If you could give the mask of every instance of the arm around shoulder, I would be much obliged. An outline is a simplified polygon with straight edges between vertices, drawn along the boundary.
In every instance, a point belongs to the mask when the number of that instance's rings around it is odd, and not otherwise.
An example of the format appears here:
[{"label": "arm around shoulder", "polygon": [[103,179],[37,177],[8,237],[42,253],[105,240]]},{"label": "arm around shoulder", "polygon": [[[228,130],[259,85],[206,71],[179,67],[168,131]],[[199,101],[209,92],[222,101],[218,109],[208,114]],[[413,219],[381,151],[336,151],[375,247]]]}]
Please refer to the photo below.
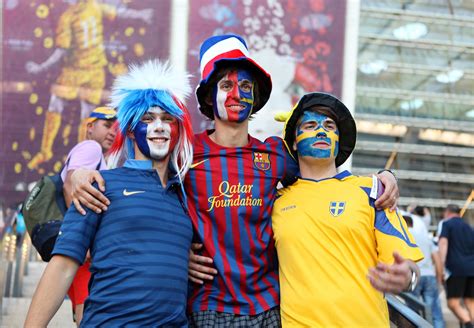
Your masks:
[{"label": "arm around shoulder", "polygon": [[[104,196],[105,186],[105,181],[99,171],[83,169],[77,169],[72,173],[71,178],[70,193],[72,201],[81,214],[85,215],[85,211],[81,205],[86,207],[97,213],[107,210],[107,206],[111,202]],[[93,181],[97,182],[99,189],[94,188]]]}]

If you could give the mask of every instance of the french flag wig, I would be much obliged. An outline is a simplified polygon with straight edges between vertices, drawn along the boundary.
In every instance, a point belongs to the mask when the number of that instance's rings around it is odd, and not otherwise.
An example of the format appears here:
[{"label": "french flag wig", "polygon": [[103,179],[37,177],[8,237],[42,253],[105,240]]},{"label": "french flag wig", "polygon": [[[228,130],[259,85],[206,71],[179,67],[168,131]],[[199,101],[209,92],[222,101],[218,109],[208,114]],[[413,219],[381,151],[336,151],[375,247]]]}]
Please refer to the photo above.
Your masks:
[{"label": "french flag wig", "polygon": [[130,65],[128,73],[117,77],[113,84],[110,107],[117,109],[117,117],[118,125],[116,138],[110,150],[110,158],[116,162],[121,159],[135,158],[133,143],[127,133],[133,131],[143,115],[152,107],[159,107],[179,120],[179,140],[170,156],[170,162],[174,171],[182,184],[184,176],[192,162],[193,153],[192,148],[193,133],[190,115],[182,100],[190,94],[191,90],[189,81],[190,75],[173,67],[169,63],[154,59],[139,65]]}]

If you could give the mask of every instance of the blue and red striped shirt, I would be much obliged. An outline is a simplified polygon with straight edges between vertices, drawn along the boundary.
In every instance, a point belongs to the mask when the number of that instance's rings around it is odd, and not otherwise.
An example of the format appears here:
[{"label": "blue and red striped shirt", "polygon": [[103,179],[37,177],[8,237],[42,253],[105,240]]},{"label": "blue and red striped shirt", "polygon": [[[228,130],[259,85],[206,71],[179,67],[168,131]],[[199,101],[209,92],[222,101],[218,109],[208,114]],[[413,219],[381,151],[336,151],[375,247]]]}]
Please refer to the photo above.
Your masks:
[{"label": "blue and red striped shirt", "polygon": [[204,245],[203,255],[211,257],[218,272],[213,281],[201,285],[191,284],[188,299],[188,310],[192,312],[208,310],[245,315],[255,315],[279,305],[278,266],[271,225],[271,215],[278,182],[297,173],[297,165],[288,152],[281,138],[273,137],[262,142],[250,136],[247,146],[233,148],[223,147],[213,142],[208,135],[211,131],[206,131],[195,136],[194,147],[194,162],[186,177],[185,184],[190,214],[195,229]]}]

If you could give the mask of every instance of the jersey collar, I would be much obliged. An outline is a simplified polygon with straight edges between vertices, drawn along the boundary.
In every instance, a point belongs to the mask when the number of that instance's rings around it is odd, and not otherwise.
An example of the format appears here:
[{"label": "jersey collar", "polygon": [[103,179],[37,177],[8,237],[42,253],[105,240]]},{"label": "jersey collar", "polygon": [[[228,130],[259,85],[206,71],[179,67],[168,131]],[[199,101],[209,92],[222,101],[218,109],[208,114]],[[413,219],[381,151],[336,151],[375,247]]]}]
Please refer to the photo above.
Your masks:
[{"label": "jersey collar", "polygon": [[[129,159],[127,160],[126,160],[123,166],[127,168],[143,170],[153,170],[153,164],[151,160],[143,160]],[[171,168],[173,167],[169,166],[169,175],[170,177],[168,181],[168,189],[171,187],[171,188],[175,188],[176,186],[180,184],[179,178],[177,177],[175,171]],[[172,187],[174,184],[175,186],[173,187]]]},{"label": "jersey collar", "polygon": [[138,169],[144,170],[148,170],[153,169],[152,162],[151,160],[145,160],[127,159],[123,166],[127,168]]},{"label": "jersey collar", "polygon": [[331,179],[343,180],[345,178],[352,175],[349,171],[345,170],[341,172],[332,177],[325,178],[318,180],[314,179],[306,178],[299,177],[299,179],[303,180],[319,182]]}]

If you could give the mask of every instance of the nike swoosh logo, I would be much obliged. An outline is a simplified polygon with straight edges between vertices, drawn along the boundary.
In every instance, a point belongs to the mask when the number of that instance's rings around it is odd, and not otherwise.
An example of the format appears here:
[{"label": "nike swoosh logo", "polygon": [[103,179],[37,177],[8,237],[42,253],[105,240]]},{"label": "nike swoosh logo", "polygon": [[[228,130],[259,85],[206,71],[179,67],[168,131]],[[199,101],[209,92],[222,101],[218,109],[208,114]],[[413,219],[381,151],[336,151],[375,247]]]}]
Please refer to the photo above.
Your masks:
[{"label": "nike swoosh logo", "polygon": [[127,191],[125,188],[123,191],[123,195],[126,196],[128,196],[141,193],[145,193],[145,191]]},{"label": "nike swoosh logo", "polygon": [[209,160],[208,159],[204,159],[206,160],[203,160],[199,162],[195,163],[191,165],[190,164],[190,169],[192,169],[205,162]]}]

